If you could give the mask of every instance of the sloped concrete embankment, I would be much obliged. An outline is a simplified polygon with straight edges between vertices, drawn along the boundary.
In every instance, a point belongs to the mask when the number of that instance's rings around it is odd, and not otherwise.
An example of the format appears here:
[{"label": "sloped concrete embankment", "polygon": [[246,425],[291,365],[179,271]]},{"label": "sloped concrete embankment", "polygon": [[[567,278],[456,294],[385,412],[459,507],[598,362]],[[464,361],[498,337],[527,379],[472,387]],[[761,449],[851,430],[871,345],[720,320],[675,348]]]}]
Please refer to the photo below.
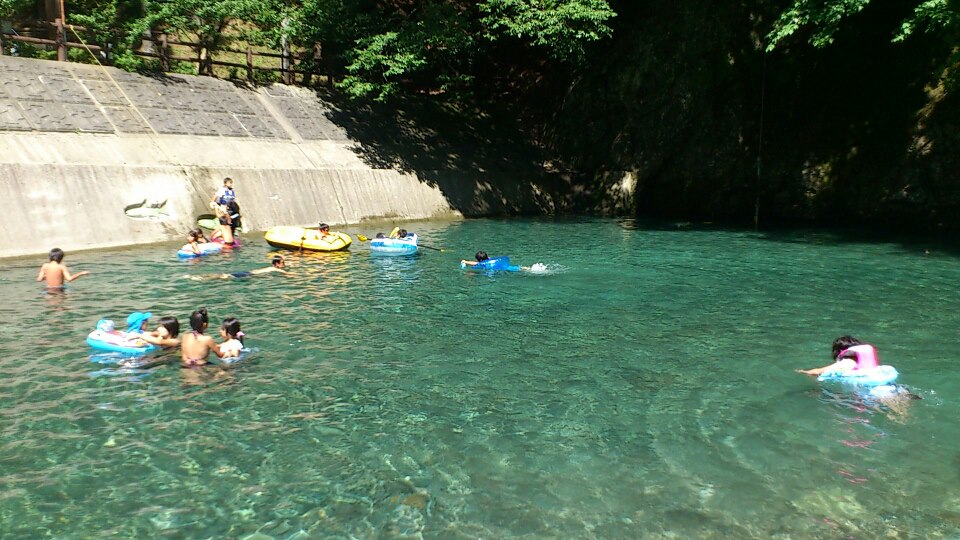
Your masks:
[{"label": "sloped concrete embankment", "polygon": [[261,231],[278,224],[314,224],[321,220],[336,225],[383,217],[406,220],[537,211],[561,211],[569,205],[568,183],[559,177],[546,182],[535,172],[482,172],[477,170],[419,171],[386,167],[365,161],[364,142],[352,139],[332,118],[346,114],[306,89],[278,86],[250,88],[217,79],[183,76],[148,77],[92,66],[0,57],[0,258],[41,253],[55,246],[70,250],[98,248],[178,239],[195,226],[197,216],[209,212],[208,203],[225,176],[234,177],[247,228]]}]

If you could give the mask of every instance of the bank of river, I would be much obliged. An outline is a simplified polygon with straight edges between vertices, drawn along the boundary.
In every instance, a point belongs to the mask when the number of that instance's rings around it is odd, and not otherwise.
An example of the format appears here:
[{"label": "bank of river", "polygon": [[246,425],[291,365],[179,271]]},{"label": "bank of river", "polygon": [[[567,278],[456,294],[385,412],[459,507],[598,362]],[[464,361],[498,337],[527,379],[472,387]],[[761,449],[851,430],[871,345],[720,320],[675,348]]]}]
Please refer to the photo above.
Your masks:
[{"label": "bank of river", "polygon": [[[960,281],[960,257],[933,247],[851,240],[823,232],[770,235],[751,232],[652,227],[626,220],[476,220],[408,225],[430,246],[446,248],[409,259],[372,258],[363,243],[342,254],[287,255],[293,275],[201,282],[185,278],[269,265],[270,248],[254,236],[237,253],[187,262],[176,260],[174,244],[66,255],[71,269],[93,271],[62,295],[42,295],[33,281],[41,260],[8,260],[0,281],[0,319],[6,322],[0,376],[1,537],[104,537],[359,538],[612,538],[931,537],[960,535],[960,489],[956,483],[958,399],[956,282]],[[108,375],[82,341],[97,320],[143,310],[185,318],[200,305],[209,308],[213,321],[237,315],[258,355],[232,372],[199,372],[166,366],[141,375]],[[900,368],[902,382],[923,398],[895,409],[871,403],[839,385],[823,387],[792,369],[826,364],[831,339],[847,332],[876,343],[883,360]],[[481,248],[523,264],[547,263],[547,274],[487,275],[461,272],[456,263]]]}]

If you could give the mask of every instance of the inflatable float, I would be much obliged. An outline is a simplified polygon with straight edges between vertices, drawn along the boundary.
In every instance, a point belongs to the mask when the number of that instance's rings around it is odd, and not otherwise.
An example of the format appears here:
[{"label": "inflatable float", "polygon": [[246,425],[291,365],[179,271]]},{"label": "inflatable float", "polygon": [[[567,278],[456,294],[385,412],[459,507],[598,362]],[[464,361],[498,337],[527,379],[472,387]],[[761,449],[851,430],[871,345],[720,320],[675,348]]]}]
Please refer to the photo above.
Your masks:
[{"label": "inflatable float", "polygon": [[352,242],[352,238],[347,234],[337,231],[332,231],[322,237],[317,229],[292,226],[276,226],[268,230],[264,236],[268,244],[273,247],[295,250],[301,250],[327,252],[347,250]]},{"label": "inflatable float", "polygon": [[158,350],[160,348],[140,339],[134,334],[129,334],[117,331],[108,332],[98,329],[96,329],[87,336],[86,342],[90,347],[99,350],[119,353],[127,355],[142,355],[152,351]]},{"label": "inflatable float", "polygon": [[200,253],[198,254],[191,250],[181,249],[177,251],[178,258],[185,259],[195,258],[221,252],[224,246],[220,243],[215,242],[199,243],[198,246]]},{"label": "inflatable float", "polygon": [[214,358],[212,363],[226,367],[231,367],[245,362],[260,351],[258,348],[242,348],[238,356],[226,358]]},{"label": "inflatable float", "polygon": [[484,261],[479,262],[475,265],[469,265],[461,262],[461,268],[470,270],[491,272],[500,271],[519,272],[520,266],[510,265],[510,257],[497,257],[495,258],[490,258]]},{"label": "inflatable float", "polygon": [[218,220],[216,216],[212,214],[204,214],[197,217],[197,223],[198,227],[208,230],[214,230],[219,224]]},{"label": "inflatable float", "polygon": [[232,245],[226,244],[221,236],[216,238],[211,239],[211,243],[216,243],[221,245],[223,249],[232,249],[241,247],[241,243],[239,238],[234,237],[234,241]]},{"label": "inflatable float", "polygon": [[418,253],[418,236],[414,233],[408,233],[406,237],[402,238],[376,238],[370,239],[370,248],[372,253],[380,255],[396,256],[411,255]]},{"label": "inflatable float", "polygon": [[844,371],[827,372],[818,376],[817,381],[835,381],[848,384],[860,386],[878,386],[891,384],[896,380],[899,374],[897,370],[892,366],[888,365],[881,365],[873,368],[860,369],[842,372]]}]

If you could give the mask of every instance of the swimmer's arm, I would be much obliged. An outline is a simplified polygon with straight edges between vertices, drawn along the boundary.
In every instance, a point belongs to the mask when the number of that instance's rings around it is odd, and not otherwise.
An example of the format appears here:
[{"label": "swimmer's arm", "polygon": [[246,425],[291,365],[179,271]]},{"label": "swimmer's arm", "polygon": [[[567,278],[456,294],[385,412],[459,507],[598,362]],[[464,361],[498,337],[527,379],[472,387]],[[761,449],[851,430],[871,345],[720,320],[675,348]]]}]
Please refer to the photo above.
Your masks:
[{"label": "swimmer's arm", "polygon": [[461,264],[464,265],[475,266],[479,263],[475,261],[461,260]]},{"label": "swimmer's arm", "polygon": [[76,274],[71,274],[67,268],[63,266],[63,276],[66,282],[71,282],[80,277],[91,274],[89,271],[82,271]]},{"label": "swimmer's arm", "polygon": [[849,371],[855,367],[855,363],[849,362],[848,359],[843,359],[823,367],[805,370],[799,369],[795,370],[796,372],[809,375],[814,375],[818,376],[826,372],[843,371]]},{"label": "swimmer's arm", "polygon": [[170,347],[178,345],[180,343],[179,339],[173,338],[162,338],[151,333],[144,333],[139,336],[139,338],[151,344],[163,347]]},{"label": "swimmer's arm", "polygon": [[213,338],[209,336],[205,336],[207,342],[208,340],[208,345],[211,351],[219,358],[224,358],[225,354],[221,349],[219,345],[215,342]]},{"label": "swimmer's arm", "polygon": [[45,264],[41,266],[41,267],[38,275],[36,281],[42,281],[46,278],[45,277],[46,264]]}]

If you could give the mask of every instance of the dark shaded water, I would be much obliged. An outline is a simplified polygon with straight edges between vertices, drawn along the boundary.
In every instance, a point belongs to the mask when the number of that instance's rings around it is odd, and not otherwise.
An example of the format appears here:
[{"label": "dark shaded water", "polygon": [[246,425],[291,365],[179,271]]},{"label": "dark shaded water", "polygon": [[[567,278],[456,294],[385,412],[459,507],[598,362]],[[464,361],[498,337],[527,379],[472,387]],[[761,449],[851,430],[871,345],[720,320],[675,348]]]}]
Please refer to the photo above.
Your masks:
[{"label": "dark shaded water", "polygon": [[[41,295],[33,279],[42,260],[7,260],[0,281],[4,335],[0,363],[0,537],[459,538],[795,537],[914,538],[960,535],[957,344],[959,258],[900,244],[850,242],[821,232],[769,236],[750,232],[653,229],[622,221],[478,221],[410,224],[426,244],[449,249],[408,259],[373,258],[362,243],[346,254],[287,255],[295,275],[197,282],[186,277],[267,266],[271,251],[254,235],[240,252],[191,262],[176,260],[174,244],[67,255],[72,270],[92,270],[64,295]],[[122,318],[135,309],[186,317],[196,307],[208,306],[213,321],[237,315],[258,355],[230,372],[162,366],[142,374],[116,374],[91,361],[84,339],[99,317]],[[848,388],[820,385],[792,369],[826,364],[832,338],[847,332],[871,341],[921,400],[884,405],[867,402]],[[479,248],[513,257],[515,264],[548,263],[549,273],[489,275],[461,272],[456,263]]]}]

